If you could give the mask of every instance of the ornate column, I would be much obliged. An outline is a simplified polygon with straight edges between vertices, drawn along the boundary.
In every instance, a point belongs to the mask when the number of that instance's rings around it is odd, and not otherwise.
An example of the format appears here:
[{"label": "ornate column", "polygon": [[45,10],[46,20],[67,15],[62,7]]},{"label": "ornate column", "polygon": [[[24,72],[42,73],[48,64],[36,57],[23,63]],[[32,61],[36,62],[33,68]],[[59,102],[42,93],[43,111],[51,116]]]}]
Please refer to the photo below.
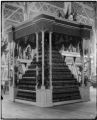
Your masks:
[{"label": "ornate column", "polygon": [[24,11],[23,9],[24,15],[24,21],[28,19],[29,15],[28,17],[29,14],[28,13],[28,4],[30,3],[24,2]]},{"label": "ornate column", "polygon": [[[90,42],[92,37],[91,34],[92,31],[90,31],[90,37],[88,41],[88,77],[90,81],[91,77],[91,59],[90,55],[91,53],[90,54],[91,48],[90,43],[92,42]],[[94,69],[95,69],[95,68],[94,67]]]},{"label": "ornate column", "polygon": [[44,31],[42,31],[42,84],[41,88],[44,89],[45,89],[44,82]]},{"label": "ornate column", "polygon": [[[36,54],[37,52],[36,57],[36,62],[38,63],[39,59],[38,61],[39,56],[38,51],[38,33],[36,33]],[[36,90],[37,88],[37,87],[38,83],[37,85],[38,79],[38,65],[36,67]]]},{"label": "ornate column", "polygon": [[[14,41],[15,35],[14,37],[15,33],[14,35],[15,31],[13,30],[15,30],[12,26],[12,30],[13,31],[9,32],[8,37],[10,38],[8,38],[10,45],[10,49],[9,47],[10,53],[10,66],[9,64],[10,72],[10,77],[9,90],[10,100],[14,102],[15,100],[15,85],[14,72]],[[11,43],[12,43],[12,44],[11,45]]]},{"label": "ornate column", "polygon": [[83,48],[82,53],[82,86],[84,86],[84,39],[83,37],[82,44],[82,50]]},{"label": "ornate column", "polygon": [[14,55],[15,43],[15,41],[14,43],[15,39],[15,29],[16,28],[12,27],[13,37],[13,42],[12,40],[13,44],[13,86],[14,98],[14,102],[15,100],[15,75],[14,66],[15,68],[14,59],[15,58]]},{"label": "ornate column", "polygon": [[[49,107],[53,105],[52,102],[52,89],[45,89],[44,82],[44,31],[42,31],[42,84],[41,89],[37,89],[36,96],[36,100],[37,106],[45,107]],[[50,40],[49,38],[50,42],[51,40],[51,32],[49,35]],[[50,85],[52,85],[51,81],[52,83],[51,78],[50,76],[50,78]],[[50,45],[50,52],[49,50],[50,54],[51,56],[51,49],[52,49]],[[52,57],[49,56],[50,61],[49,61],[51,64],[51,59],[50,58]],[[50,69],[51,71],[51,67],[50,65]],[[51,73],[50,71],[50,75],[51,77]],[[50,44],[51,46],[51,43]]]},{"label": "ornate column", "polygon": [[50,72],[50,76],[49,74],[50,79],[49,77],[50,81],[50,87],[52,90],[52,32],[50,32],[49,35],[49,62],[50,70],[49,68]]}]

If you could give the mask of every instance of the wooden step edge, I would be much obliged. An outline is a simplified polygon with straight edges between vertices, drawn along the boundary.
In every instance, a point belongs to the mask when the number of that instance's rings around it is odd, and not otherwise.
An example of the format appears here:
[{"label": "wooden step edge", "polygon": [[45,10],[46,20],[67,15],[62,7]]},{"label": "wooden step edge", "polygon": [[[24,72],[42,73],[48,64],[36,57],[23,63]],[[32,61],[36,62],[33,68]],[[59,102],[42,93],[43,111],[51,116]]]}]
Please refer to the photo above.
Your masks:
[{"label": "wooden step edge", "polygon": [[77,83],[77,82],[72,80],[72,81],[51,81],[54,82],[58,83],[59,82],[59,83],[62,82],[66,83],[64,82],[69,83]]},{"label": "wooden step edge", "polygon": [[78,85],[74,85],[70,86],[71,85],[67,86],[53,86],[53,88],[68,88],[79,87]]},{"label": "wooden step edge", "polygon": [[16,96],[15,98],[15,102],[17,102],[27,104],[32,105],[36,105],[36,98],[30,99],[20,97]]},{"label": "wooden step edge", "polygon": [[33,69],[29,68],[28,67],[27,71],[36,70],[36,68],[31,68]]},{"label": "wooden step edge", "polygon": [[58,102],[53,100],[53,105],[60,105],[65,104],[76,103],[83,102],[83,100],[81,99],[76,99],[74,100],[65,100],[67,101],[64,100],[60,102],[61,101]]},{"label": "wooden step edge", "polygon": [[23,80],[23,78],[26,79],[28,78],[29,79],[37,78],[35,77],[22,77]]},{"label": "wooden step edge", "polygon": [[17,91],[29,92],[33,93],[34,92],[35,93],[37,91],[29,90],[21,89],[17,89]]}]

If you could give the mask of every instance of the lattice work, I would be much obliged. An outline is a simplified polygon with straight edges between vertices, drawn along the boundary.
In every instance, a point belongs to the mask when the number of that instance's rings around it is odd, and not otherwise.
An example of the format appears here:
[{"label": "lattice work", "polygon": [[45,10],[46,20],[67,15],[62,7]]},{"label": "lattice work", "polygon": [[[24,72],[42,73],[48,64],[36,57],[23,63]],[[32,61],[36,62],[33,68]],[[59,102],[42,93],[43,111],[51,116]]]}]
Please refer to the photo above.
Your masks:
[{"label": "lattice work", "polygon": [[75,2],[72,2],[72,10],[73,8],[74,12],[78,12],[76,13],[80,15],[86,16],[86,14],[83,9],[81,5]]},{"label": "lattice work", "polygon": [[35,7],[39,10],[40,9],[42,5],[41,6],[40,2],[35,2]]},{"label": "lattice work", "polygon": [[56,1],[52,2],[47,2],[50,3],[52,5],[62,8],[64,8],[64,2],[66,1],[54,2]]},{"label": "lattice work", "polygon": [[44,6],[47,7],[47,12],[53,14],[55,16],[57,16],[59,12],[62,13],[63,13],[63,9],[58,7],[54,5],[52,5],[50,4],[45,2],[45,4],[43,4],[43,11],[45,12]]},{"label": "lattice work", "polygon": [[35,11],[39,11],[42,5],[41,2],[33,2],[29,3],[29,6],[30,10]]},{"label": "lattice work", "polygon": [[29,15],[29,19],[33,18],[33,17],[38,13],[30,10]]},{"label": "lattice work", "polygon": [[85,8],[86,12],[89,17],[93,19],[95,17],[94,14],[95,14],[93,10],[88,10],[90,9]]},{"label": "lattice work", "polygon": [[12,26],[13,25],[17,25],[18,23],[10,21],[11,20],[7,20],[5,23],[5,28],[6,28],[11,25]]},{"label": "lattice work", "polygon": [[94,8],[94,5],[96,1],[88,1],[86,3],[86,1],[82,3],[90,7]]},{"label": "lattice work", "polygon": [[[32,2],[30,5],[30,10],[33,11],[41,12],[39,11],[51,14],[55,16],[57,16],[59,12],[63,14],[63,9],[56,6],[50,4],[46,2]],[[29,12],[30,14],[31,15],[31,12]],[[32,13],[32,15],[33,15],[33,14]],[[31,17],[31,18],[32,18],[33,17]]]},{"label": "lattice work", "polygon": [[18,7],[7,4],[5,4],[5,7],[14,11],[18,8]]},{"label": "lattice work", "polygon": [[4,2],[11,5],[18,6],[19,7],[24,6],[24,2]]},{"label": "lattice work", "polygon": [[[75,2],[72,2],[72,10],[74,10],[74,12],[77,12],[77,21],[84,24],[91,25],[93,26],[94,23],[93,20],[91,20],[91,18],[93,18],[93,15],[94,15],[93,11],[89,11],[87,8],[85,8],[86,11],[86,13],[85,13],[84,9],[82,7],[82,6]],[[87,16],[88,15],[90,17],[90,19]],[[87,13],[87,14],[86,14]]]},{"label": "lattice work", "polygon": [[23,10],[21,9],[19,9],[15,14],[10,17],[11,20],[14,20],[20,22],[24,21],[24,19]]},{"label": "lattice work", "polygon": [[4,13],[4,18],[6,18],[12,14],[12,13],[18,9],[18,7],[14,7],[10,5],[5,4]]},{"label": "lattice work", "polygon": [[77,21],[84,24],[90,25],[90,24],[89,20],[85,17],[81,15],[78,15],[77,17]]},{"label": "lattice work", "polygon": [[5,8],[4,11],[4,18],[6,18],[12,14],[14,12],[12,10]]}]

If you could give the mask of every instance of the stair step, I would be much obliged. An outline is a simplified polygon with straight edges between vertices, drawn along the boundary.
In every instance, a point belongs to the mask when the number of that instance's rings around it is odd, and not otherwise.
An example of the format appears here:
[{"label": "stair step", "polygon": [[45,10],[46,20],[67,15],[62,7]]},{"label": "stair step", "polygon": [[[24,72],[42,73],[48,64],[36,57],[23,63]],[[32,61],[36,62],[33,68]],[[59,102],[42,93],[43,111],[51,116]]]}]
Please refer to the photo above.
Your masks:
[{"label": "stair step", "polygon": [[32,93],[37,91],[28,90],[22,89],[17,89],[17,91],[29,92],[33,92]]},{"label": "stair step", "polygon": [[63,88],[65,89],[53,89],[53,94],[56,93],[67,93],[65,92],[70,93],[78,91],[78,88],[74,89],[67,89]]},{"label": "stair step", "polygon": [[71,80],[66,81],[62,81],[58,80],[60,81],[51,81],[54,83],[76,83],[76,81],[69,81]]},{"label": "stair step", "polygon": [[18,99],[27,101],[31,101],[36,102],[36,99],[32,98],[34,99],[25,98],[16,96],[15,99]]},{"label": "stair step", "polygon": [[27,73],[23,75],[22,78],[27,77],[36,77],[36,73],[31,73],[33,74],[29,73]]},{"label": "stair step", "polygon": [[59,79],[67,80],[65,79],[70,80],[74,80],[74,78],[70,76],[61,76],[55,75],[57,76],[52,76],[52,79],[56,79],[59,80],[57,79],[61,80]]},{"label": "stair step", "polygon": [[69,84],[73,85],[77,85],[77,83],[60,83],[56,82],[58,83],[52,83],[53,86],[62,86],[71,85]]},{"label": "stair step", "polygon": [[58,99],[66,97],[70,97],[79,96],[79,92],[75,93],[77,92],[73,93],[59,93],[53,94],[53,99]]},{"label": "stair step", "polygon": [[30,85],[25,84],[27,85],[23,84],[21,85],[20,83],[18,86],[18,89],[31,90],[35,90],[35,86],[33,85],[34,86]]},{"label": "stair step", "polygon": [[18,83],[21,85],[27,85],[25,86],[32,85],[36,85],[36,81],[22,81]]},{"label": "stair step", "polygon": [[31,68],[33,69],[30,68],[26,71],[36,71],[36,68]]},{"label": "stair step", "polygon": [[64,74],[66,73],[62,74],[57,73],[59,74],[56,73],[56,74],[53,73],[52,77],[60,77],[58,78],[63,77],[67,78],[65,77],[69,78],[68,77],[72,78],[72,74]]},{"label": "stair step", "polygon": [[37,77],[35,77],[23,77],[23,79],[33,79]]},{"label": "stair step", "polygon": [[36,92],[28,91],[20,90],[19,92],[19,89],[16,96],[19,97],[29,99],[36,99]]},{"label": "stair step", "polygon": [[75,96],[73,97],[66,97],[59,99],[53,99],[53,102],[58,102],[65,101],[76,100],[80,100],[82,98],[79,96]]},{"label": "stair step", "polygon": [[57,89],[63,89],[61,88],[65,89],[64,88],[66,89],[71,88],[75,88],[79,86],[77,85],[71,85],[67,86],[63,87],[65,86],[53,86],[53,90],[54,88]]}]

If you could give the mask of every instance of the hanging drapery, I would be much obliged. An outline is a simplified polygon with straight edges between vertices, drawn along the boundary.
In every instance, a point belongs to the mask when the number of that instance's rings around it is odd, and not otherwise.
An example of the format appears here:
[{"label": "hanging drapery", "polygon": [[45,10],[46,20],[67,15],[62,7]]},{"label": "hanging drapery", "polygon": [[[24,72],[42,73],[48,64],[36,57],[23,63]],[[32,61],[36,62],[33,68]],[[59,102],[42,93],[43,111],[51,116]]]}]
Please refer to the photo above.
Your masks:
[{"label": "hanging drapery", "polygon": [[30,36],[29,34],[28,40],[28,44],[31,45],[31,48],[34,49],[36,48],[36,35],[35,34],[31,34]]},{"label": "hanging drapery", "polygon": [[[53,33],[52,45],[54,49],[55,47],[58,51],[59,50],[64,46],[64,50],[66,51],[70,49],[72,49],[69,51],[74,52],[80,51],[78,49],[80,48],[78,47],[80,43],[80,46],[82,44],[81,41],[80,37],[70,36],[65,34]],[[82,48],[82,46],[80,49],[81,52]]]}]

